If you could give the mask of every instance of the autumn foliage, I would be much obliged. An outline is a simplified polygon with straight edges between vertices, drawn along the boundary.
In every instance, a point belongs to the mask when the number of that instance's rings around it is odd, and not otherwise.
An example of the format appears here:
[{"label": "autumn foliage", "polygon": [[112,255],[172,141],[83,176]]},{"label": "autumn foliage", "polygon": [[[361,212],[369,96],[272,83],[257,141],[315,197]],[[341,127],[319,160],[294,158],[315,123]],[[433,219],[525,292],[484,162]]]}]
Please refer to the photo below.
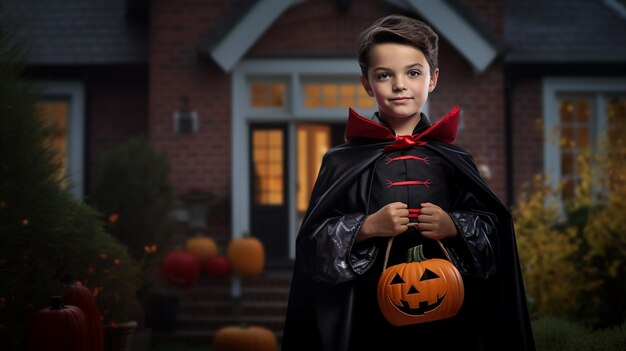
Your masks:
[{"label": "autumn foliage", "polygon": [[513,208],[519,252],[530,306],[534,317],[550,315],[573,318],[595,327],[604,327],[623,323],[626,312],[626,142],[624,138],[626,130],[623,124],[613,123],[608,134],[608,142],[593,153],[587,150],[580,154],[577,161],[582,180],[576,184],[573,198],[561,201],[562,187],[550,188],[547,177],[537,176],[531,189],[520,198]]}]

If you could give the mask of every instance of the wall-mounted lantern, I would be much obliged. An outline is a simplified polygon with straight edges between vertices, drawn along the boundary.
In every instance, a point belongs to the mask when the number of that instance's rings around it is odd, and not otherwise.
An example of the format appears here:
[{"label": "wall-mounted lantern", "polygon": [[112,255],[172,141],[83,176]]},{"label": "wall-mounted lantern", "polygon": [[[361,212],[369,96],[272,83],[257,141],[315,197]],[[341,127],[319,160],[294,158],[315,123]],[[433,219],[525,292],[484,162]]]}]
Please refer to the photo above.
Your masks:
[{"label": "wall-mounted lantern", "polygon": [[180,134],[184,134],[197,133],[199,128],[198,116],[196,111],[192,111],[189,107],[188,97],[184,95],[181,99],[182,106],[179,111],[174,112],[174,129],[175,133]]}]

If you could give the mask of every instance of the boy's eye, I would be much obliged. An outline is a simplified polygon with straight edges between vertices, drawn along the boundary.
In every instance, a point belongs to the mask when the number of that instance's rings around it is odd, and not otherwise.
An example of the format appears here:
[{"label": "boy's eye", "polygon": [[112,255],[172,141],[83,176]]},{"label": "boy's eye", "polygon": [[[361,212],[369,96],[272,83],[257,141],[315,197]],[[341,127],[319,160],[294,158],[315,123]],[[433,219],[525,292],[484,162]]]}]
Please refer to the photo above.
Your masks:
[{"label": "boy's eye", "polygon": [[380,79],[386,79],[391,77],[392,76],[388,73],[386,72],[384,73],[380,73],[377,78]]},{"label": "boy's eye", "polygon": [[408,72],[408,76],[411,77],[416,77],[421,75],[421,72],[414,70],[412,70]]}]

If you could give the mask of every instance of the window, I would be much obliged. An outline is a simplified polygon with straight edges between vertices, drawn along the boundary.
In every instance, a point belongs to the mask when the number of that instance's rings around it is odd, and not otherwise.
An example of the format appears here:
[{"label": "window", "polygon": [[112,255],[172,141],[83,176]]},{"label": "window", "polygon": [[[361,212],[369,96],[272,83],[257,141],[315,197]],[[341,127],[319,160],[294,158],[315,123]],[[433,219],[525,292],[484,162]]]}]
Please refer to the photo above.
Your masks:
[{"label": "window", "polygon": [[286,87],[285,83],[279,82],[253,82],[249,85],[251,101],[250,102],[251,107],[256,108],[280,108],[286,106]]},{"label": "window", "polygon": [[41,92],[37,105],[42,117],[48,119],[54,126],[54,136],[50,143],[58,151],[59,177],[63,177],[64,183],[70,193],[79,199],[83,199],[84,175],[84,154],[85,150],[84,135],[84,87],[80,82],[58,81],[34,82]]},{"label": "window", "polygon": [[363,88],[360,83],[332,83],[310,82],[304,84],[304,99],[306,108],[346,108],[350,107],[355,108],[374,108],[374,100],[368,96],[366,92]]},{"label": "window", "polygon": [[283,162],[283,155],[284,151],[283,142],[283,130],[279,129],[257,129],[252,132],[253,154],[255,193],[254,197],[256,204],[263,205],[283,205],[283,181],[284,177]]},{"label": "window", "polygon": [[57,152],[55,162],[59,166],[58,173],[58,179],[62,181],[63,186],[68,186],[65,177],[68,166],[68,138],[69,108],[69,99],[44,97],[38,101],[37,108],[42,117],[47,121],[51,123],[52,133],[51,139],[48,142],[50,147]]},{"label": "window", "polygon": [[608,150],[607,150],[609,159],[618,162],[622,162],[626,161],[626,94],[621,96],[614,96],[609,99],[607,104],[608,130]]},{"label": "window", "polygon": [[300,218],[307,209],[309,202],[311,193],[321,165],[322,159],[324,155],[331,145],[331,126],[320,124],[306,124],[302,123],[297,126],[297,209]]},{"label": "window", "polygon": [[581,175],[577,158],[581,154],[590,146],[589,138],[592,125],[592,120],[591,116],[593,108],[592,99],[588,96],[579,96],[559,97],[559,104],[560,153],[561,173],[561,179],[563,183],[563,200],[570,200],[574,198],[574,190],[581,180]]},{"label": "window", "polygon": [[[544,125],[545,129],[544,158],[544,168],[550,179],[554,188],[563,185],[563,191],[557,202],[561,204],[573,199],[575,189],[581,180],[581,171],[577,157],[587,150],[593,153],[610,153],[609,157],[614,160],[616,150],[623,150],[623,125],[626,120],[626,80],[610,79],[580,79],[554,78],[544,80]],[[601,199],[603,189],[592,180],[592,200]],[[591,173],[595,176],[604,176],[595,173]]]}]

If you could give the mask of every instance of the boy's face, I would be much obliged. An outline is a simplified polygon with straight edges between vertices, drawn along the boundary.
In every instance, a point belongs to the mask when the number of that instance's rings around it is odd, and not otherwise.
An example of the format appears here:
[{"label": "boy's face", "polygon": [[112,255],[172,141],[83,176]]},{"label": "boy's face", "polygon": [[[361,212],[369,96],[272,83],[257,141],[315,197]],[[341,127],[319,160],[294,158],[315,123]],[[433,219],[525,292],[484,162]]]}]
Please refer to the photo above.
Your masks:
[{"label": "boy's face", "polygon": [[423,53],[413,46],[393,43],[384,43],[373,46],[370,50],[367,77],[361,76],[361,81],[369,96],[375,97],[381,117],[387,121],[394,119],[406,119],[418,116],[427,99],[429,93],[435,89],[439,72],[436,68],[431,76],[429,65]]}]

